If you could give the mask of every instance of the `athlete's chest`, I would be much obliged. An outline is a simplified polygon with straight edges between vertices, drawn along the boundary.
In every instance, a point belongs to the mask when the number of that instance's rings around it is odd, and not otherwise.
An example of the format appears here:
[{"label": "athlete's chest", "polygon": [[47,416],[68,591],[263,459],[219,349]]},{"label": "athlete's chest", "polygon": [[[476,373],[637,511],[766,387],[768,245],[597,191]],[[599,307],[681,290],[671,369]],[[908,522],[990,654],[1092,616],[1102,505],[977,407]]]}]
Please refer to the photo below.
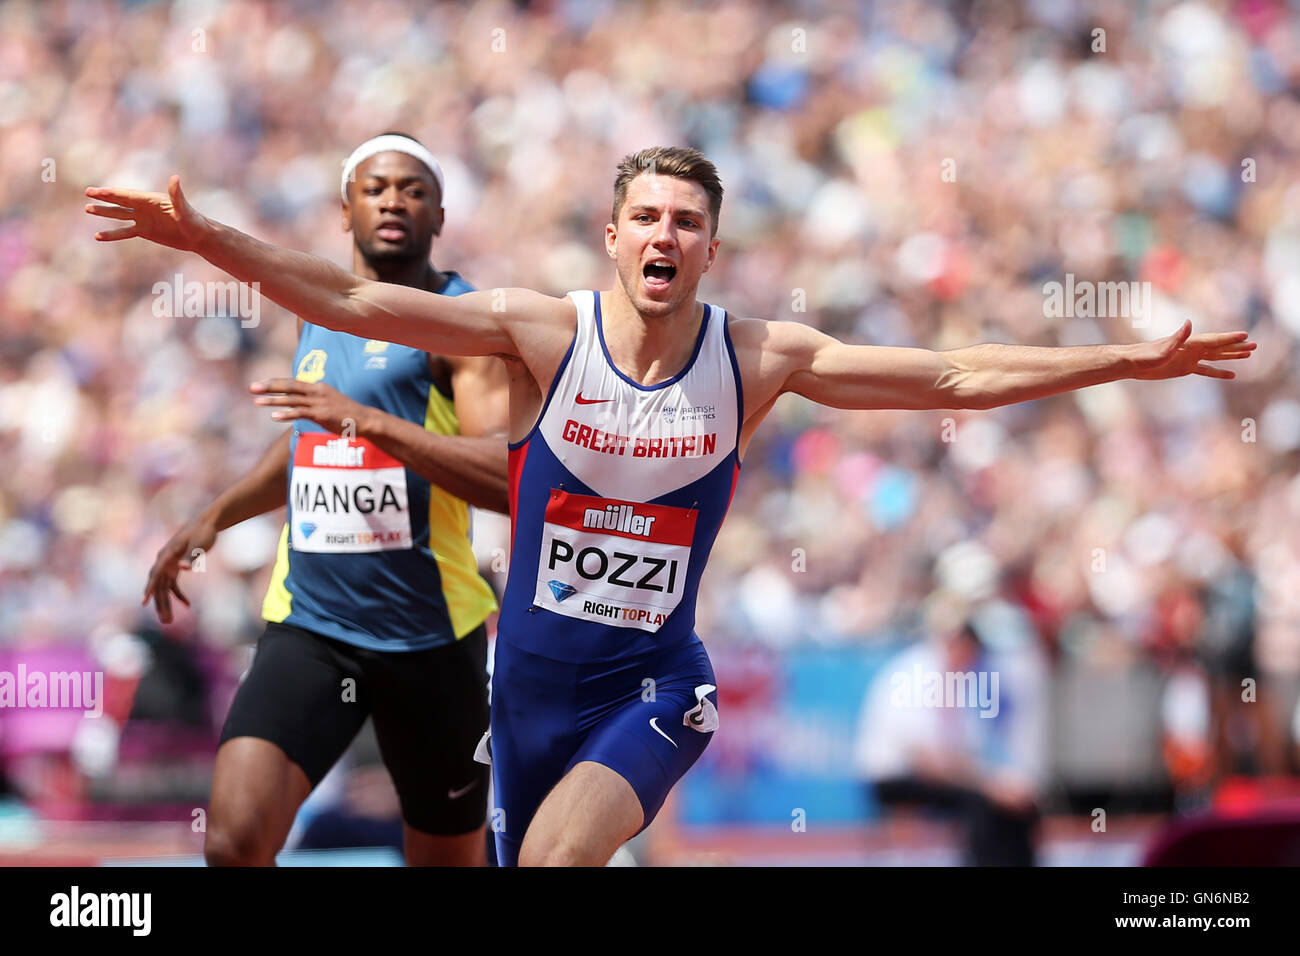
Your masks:
[{"label": "athlete's chest", "polygon": [[542,422],[541,433],[563,468],[599,493],[649,501],[710,474],[733,453],[736,434],[736,393],[729,369],[698,366],[675,381],[653,388],[637,388],[611,369],[601,355],[576,355],[561,379]]},{"label": "athlete's chest", "polygon": [[294,377],[302,381],[322,383],[336,389],[356,401],[407,417],[421,410],[428,399],[428,388],[433,381],[428,355],[420,350],[396,344],[323,329],[305,324],[294,361]]},{"label": "athlete's chest", "polygon": [[[540,485],[546,490],[532,603],[540,608],[589,622],[656,632],[670,618],[689,590],[687,576],[694,547],[710,543],[696,533],[702,515],[711,520],[725,509],[734,475],[735,393],[728,381],[710,381],[708,375],[686,375],[662,388],[642,389],[596,370],[584,375],[580,367],[553,399],[542,430],[562,469]],[[565,484],[571,474],[595,494]]]}]

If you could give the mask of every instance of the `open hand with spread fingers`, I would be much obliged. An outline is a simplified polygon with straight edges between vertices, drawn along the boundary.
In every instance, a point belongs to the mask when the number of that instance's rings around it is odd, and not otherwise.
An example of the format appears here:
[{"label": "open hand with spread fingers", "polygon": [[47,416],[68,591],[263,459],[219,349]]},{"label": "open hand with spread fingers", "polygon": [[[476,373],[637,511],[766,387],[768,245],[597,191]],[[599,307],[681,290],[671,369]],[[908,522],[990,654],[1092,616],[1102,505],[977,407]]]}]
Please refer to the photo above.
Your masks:
[{"label": "open hand with spread fingers", "polygon": [[1175,333],[1153,341],[1132,346],[1132,360],[1137,370],[1131,377],[1146,380],[1168,379],[1193,374],[1222,379],[1234,379],[1234,371],[1213,367],[1204,363],[1248,358],[1257,347],[1257,343],[1248,341],[1249,333],[1244,331],[1191,335],[1191,323],[1188,319]]},{"label": "open hand with spread fingers", "polygon": [[87,213],[113,220],[129,221],[131,225],[95,233],[96,241],[110,242],[137,237],[183,251],[196,251],[202,238],[210,227],[210,222],[192,207],[182,193],[178,176],[173,175],[169,181],[167,193],[151,192],[104,187],[90,187],[85,190],[86,197],[101,201],[84,206]]}]

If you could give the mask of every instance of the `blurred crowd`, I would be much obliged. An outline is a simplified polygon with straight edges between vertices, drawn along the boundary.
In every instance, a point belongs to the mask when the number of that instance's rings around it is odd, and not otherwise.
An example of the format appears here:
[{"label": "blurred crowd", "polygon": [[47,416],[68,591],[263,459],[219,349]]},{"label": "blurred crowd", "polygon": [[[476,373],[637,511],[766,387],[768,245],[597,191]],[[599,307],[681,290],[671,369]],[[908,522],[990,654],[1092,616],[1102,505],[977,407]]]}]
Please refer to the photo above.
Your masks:
[{"label": "blurred crowd", "polygon": [[[803,2],[426,4],[410,2],[55,2],[0,2],[0,652],[79,644],[118,674],[140,674],[154,627],[139,598],[156,549],[259,456],[281,428],[250,402],[246,384],[287,370],[296,338],[293,319],[266,301],[255,327],[227,317],[160,317],[155,283],[223,279],[198,258],[139,243],[97,245],[81,191],[93,183],[160,190],[175,172],[200,211],[264,239],[348,263],[350,238],[341,231],[337,187],[341,161],[363,139],[393,128],[421,138],[445,167],[447,224],[433,260],[481,288],[525,286],[555,295],[612,281],[601,243],[618,158],[648,144],[696,145],[719,166],[725,187],[718,258],[699,295],[737,314],[806,322],[854,343],[950,349],[987,341],[1049,346],[1141,341],[1167,334],[1188,317],[1198,332],[1247,329],[1260,348],[1231,381],[1123,382],[993,411],[834,411],[786,396],[754,440],[701,592],[698,631],[717,656],[808,645],[898,642],[925,630],[921,609],[936,592],[1021,608],[1053,676],[1153,674],[1169,773],[1194,783],[1235,769],[1282,774],[1295,759],[1292,720],[1300,685],[1300,385],[1293,373],[1300,316],[1300,14],[1282,2]],[[193,604],[161,638],[198,644],[237,677],[257,622],[282,518],[274,513],[230,530],[183,585]],[[1054,316],[1043,286],[1067,279],[1150,283],[1151,315]],[[505,519],[478,515],[476,546],[497,583]],[[1255,680],[1261,717],[1242,718],[1241,680]]]}]

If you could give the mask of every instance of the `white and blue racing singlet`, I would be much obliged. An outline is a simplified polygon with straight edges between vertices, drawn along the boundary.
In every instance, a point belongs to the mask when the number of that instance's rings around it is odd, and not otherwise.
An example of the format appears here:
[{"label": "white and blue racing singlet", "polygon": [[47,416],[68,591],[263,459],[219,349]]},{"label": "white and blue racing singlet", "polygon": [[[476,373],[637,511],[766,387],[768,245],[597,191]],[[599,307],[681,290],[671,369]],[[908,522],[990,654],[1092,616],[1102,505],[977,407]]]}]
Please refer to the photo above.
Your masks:
[{"label": "white and blue racing singlet", "polygon": [[740,378],[724,310],[707,305],[689,361],[674,378],[648,387],[637,383],[614,367],[604,341],[598,292],[576,291],[567,294],[577,306],[577,329],[534,427],[523,441],[510,445],[509,480],[512,520],[512,550],[509,575],[498,626],[498,640],[550,659],[569,662],[606,661],[665,650],[692,640],[699,580],[732,497],[739,471],[738,442],[743,405]]}]

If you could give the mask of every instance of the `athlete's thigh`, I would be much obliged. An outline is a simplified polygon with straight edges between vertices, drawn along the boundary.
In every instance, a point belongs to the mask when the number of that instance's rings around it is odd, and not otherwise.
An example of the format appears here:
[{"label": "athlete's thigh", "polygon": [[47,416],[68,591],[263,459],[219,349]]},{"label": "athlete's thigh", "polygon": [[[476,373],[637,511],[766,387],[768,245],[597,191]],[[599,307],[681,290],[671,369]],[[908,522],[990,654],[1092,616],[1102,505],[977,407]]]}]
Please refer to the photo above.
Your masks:
[{"label": "athlete's thigh", "polygon": [[360,704],[343,705],[341,687],[343,680],[360,676],[346,656],[324,639],[300,629],[272,623],[259,641],[253,663],[240,685],[223,728],[213,774],[208,823],[208,850],[217,857],[272,856],[283,844],[298,808],[355,736],[366,713]]},{"label": "athlete's thigh", "polygon": [[549,792],[561,781],[579,742],[576,667],[522,652],[498,638],[493,675],[490,752],[496,806],[489,816],[495,835],[499,866],[516,866],[519,852],[533,816]]},{"label": "athlete's thigh", "polygon": [[[486,630],[481,626],[455,643],[420,651],[371,654],[365,665],[369,683],[374,689],[372,710],[380,752],[394,781],[407,827],[434,837],[458,837],[476,832],[485,822],[489,769],[474,760],[475,749],[488,725],[486,654]],[[438,845],[436,841],[419,841],[422,846]]]},{"label": "athlete's thigh", "polygon": [[637,794],[625,778],[608,767],[592,761],[582,761],[572,767],[546,797],[530,823],[520,852],[519,863],[526,866],[604,866],[620,846],[638,832],[642,825],[643,815]]},{"label": "athlete's thigh", "polygon": [[[348,647],[293,626],[271,623],[258,643],[252,666],[238,689],[221,735],[221,745],[240,737],[253,737],[275,745],[302,770],[314,789],[357,734],[369,712],[362,675]],[[357,683],[353,694],[345,683],[349,679]]]},{"label": "athlete's thigh", "polygon": [[571,762],[572,767],[585,760],[606,766],[628,782],[639,801],[643,816],[636,833],[652,823],[671,789],[703,753],[718,725],[717,699],[714,673],[702,644],[696,642],[647,664],[649,682],[637,681],[638,693],[599,719],[590,729]]}]

